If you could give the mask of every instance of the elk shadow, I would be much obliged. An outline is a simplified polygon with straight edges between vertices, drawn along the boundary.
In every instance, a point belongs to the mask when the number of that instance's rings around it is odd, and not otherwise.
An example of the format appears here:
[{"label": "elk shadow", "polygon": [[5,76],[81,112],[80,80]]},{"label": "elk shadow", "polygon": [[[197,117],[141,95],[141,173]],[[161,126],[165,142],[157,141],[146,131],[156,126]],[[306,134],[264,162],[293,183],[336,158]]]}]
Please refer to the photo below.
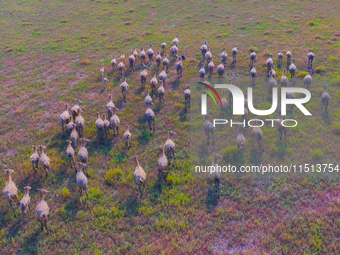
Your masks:
[{"label": "elk shadow", "polygon": [[136,65],[135,63],[134,72],[138,72],[143,70],[143,64],[141,63],[140,65]]},{"label": "elk shadow", "polygon": [[159,179],[159,177],[155,183],[154,181],[154,185],[150,188],[151,201],[154,203],[156,203],[161,195],[163,191],[163,185],[165,185],[164,181],[160,181]]},{"label": "elk shadow", "polygon": [[128,67],[128,70],[124,72],[124,73],[123,77],[128,78],[133,74],[136,72],[130,69],[132,68]]},{"label": "elk shadow", "polygon": [[110,92],[108,90],[110,89],[107,88],[103,88],[101,89],[100,90],[98,94],[100,95],[104,94],[105,91],[105,94]]},{"label": "elk shadow", "polygon": [[151,72],[156,71],[157,75],[160,71],[161,69],[162,71],[163,66],[162,68],[162,63],[158,66],[157,62],[155,66],[156,67],[152,70],[153,71]]},{"label": "elk shadow", "polygon": [[280,159],[284,159],[285,157],[286,150],[285,143],[284,138],[285,140],[284,133],[282,136],[282,140],[279,139],[276,144],[277,152],[277,154]]},{"label": "elk shadow", "polygon": [[20,215],[19,217],[15,217],[17,218],[16,222],[12,225],[11,226],[9,230],[9,234],[8,237],[15,237],[19,231],[20,227],[21,229],[21,224],[24,220],[24,218]]},{"label": "elk shadow", "polygon": [[140,134],[137,139],[139,145],[147,145],[151,139],[152,137],[152,132],[154,131],[150,131],[148,127],[148,130],[143,130]]},{"label": "elk shadow", "polygon": [[[128,98],[128,94],[126,97],[126,104],[123,98],[124,97],[120,95],[115,104],[116,107],[120,110],[122,110],[126,108],[129,101]],[[117,112],[118,115],[121,112]]]},{"label": "elk shadow", "polygon": [[251,85],[251,86],[254,90],[256,86],[256,82],[255,79],[252,78]]},{"label": "elk shadow", "polygon": [[10,215],[11,211],[13,214],[13,210],[11,209],[9,204],[5,204],[9,206],[7,208],[4,208],[4,206],[0,212],[0,229],[2,229],[6,227],[7,223],[11,222],[12,220],[11,218],[10,220]]},{"label": "elk shadow", "polygon": [[321,113],[321,115],[322,119],[327,126],[330,126],[331,124],[331,120],[330,120],[328,111],[325,111]]},{"label": "elk shadow", "polygon": [[[223,118],[227,118],[227,117],[232,115],[232,112],[231,107],[228,107],[231,106],[232,105],[228,105],[228,106],[226,109],[222,109],[221,107],[221,110],[218,115],[219,117]],[[229,102],[227,103],[229,104]]]},{"label": "elk shadow", "polygon": [[205,58],[201,56],[201,58],[197,66],[198,70],[202,67],[202,63],[203,65],[205,61]]},{"label": "elk shadow", "polygon": [[[67,164],[62,168],[61,168],[59,172],[54,174],[54,180],[56,184],[60,184],[60,185],[64,183],[65,177],[69,177],[71,171],[71,173],[73,173],[75,172],[73,164],[73,169],[71,169],[71,164]],[[76,157],[75,155],[75,161],[78,161]],[[65,161],[68,162],[68,161],[69,160]]]},{"label": "elk shadow", "polygon": [[138,85],[140,86],[136,89],[134,94],[137,95],[141,95],[144,90],[145,90],[145,85],[144,87],[139,83]]},{"label": "elk shadow", "polygon": [[77,196],[72,197],[64,207],[65,211],[62,216],[63,220],[67,222],[68,221],[74,221],[75,219],[75,217],[80,209],[80,194],[75,195]]},{"label": "elk shadow", "polygon": [[162,103],[160,103],[156,105],[153,109],[153,110],[155,114],[160,112],[162,108]]},{"label": "elk shadow", "polygon": [[213,183],[209,183],[208,192],[206,198],[205,205],[206,203],[206,209],[208,213],[210,213],[217,207],[219,200],[217,194],[215,190],[215,185]]},{"label": "elk shadow", "polygon": [[67,146],[66,140],[68,140],[70,139],[70,135],[66,129],[66,123],[64,133],[60,133],[62,132],[60,129],[60,132],[51,138],[50,146],[58,149],[58,152],[62,152],[62,151],[66,150]]},{"label": "elk shadow", "polygon": [[234,161],[234,165],[239,169],[245,162],[245,156],[243,151],[243,153],[241,152],[239,153],[237,153],[237,154]]},{"label": "elk shadow", "polygon": [[[30,172],[26,175],[24,177],[18,184],[18,187],[24,187],[28,185],[32,187],[32,188],[30,191],[30,196],[36,193],[36,189],[33,189],[33,187],[35,187],[40,188],[42,184],[42,182],[41,184],[43,178],[46,179],[45,177],[45,173],[42,169],[40,165],[38,169],[36,174],[34,174],[33,169],[30,168]],[[23,190],[22,188],[21,190]],[[53,169],[52,170],[53,172]]]},{"label": "elk shadow", "polygon": [[187,106],[186,105],[179,114],[180,120],[181,122],[185,122],[187,120],[188,110],[189,109],[191,109]]},{"label": "elk shadow", "polygon": [[138,120],[139,125],[144,126],[146,123],[148,125],[147,119],[145,115],[140,115],[142,116],[138,116],[137,122]]},{"label": "elk shadow", "polygon": [[308,68],[307,72],[311,72],[311,75],[315,74],[314,73],[314,69],[309,65],[308,64]]},{"label": "elk shadow", "polygon": [[174,66],[175,62],[176,62],[177,58],[175,58],[171,55],[168,56],[172,59],[169,59],[169,67],[172,66],[170,67]]},{"label": "elk shadow", "polygon": [[116,136],[114,140],[112,140],[112,136],[113,136],[112,132],[108,134],[107,138],[105,137],[102,141],[101,139],[97,137],[94,141],[94,139],[92,139],[87,148],[89,155],[94,154],[92,153],[100,151],[99,152],[104,154],[107,155],[111,150],[115,144],[116,142]]},{"label": "elk shadow", "polygon": [[23,241],[20,249],[23,254],[38,254],[37,246],[39,242],[39,236],[41,232],[40,228],[38,229],[36,229],[29,237],[25,238],[23,238]]},{"label": "elk shadow", "polygon": [[124,217],[132,217],[137,215],[140,207],[140,203],[138,198],[140,197],[139,191],[138,194],[133,194],[130,196],[129,197],[125,204],[121,204],[120,209],[120,210],[124,210],[125,208],[125,212]]},{"label": "elk shadow", "polygon": [[262,161],[262,157],[260,156],[262,156],[259,151],[258,141],[254,141],[254,146],[252,146],[250,153],[250,163],[253,163],[255,165],[260,165]]},{"label": "elk shadow", "polygon": [[171,88],[174,90],[178,88],[180,84],[180,78],[177,76],[174,80],[171,85]]},{"label": "elk shadow", "polygon": [[149,90],[151,90],[150,95],[154,101],[154,98],[156,102],[156,99],[160,98],[159,97],[159,95],[157,89],[156,90],[154,93],[151,89]]}]

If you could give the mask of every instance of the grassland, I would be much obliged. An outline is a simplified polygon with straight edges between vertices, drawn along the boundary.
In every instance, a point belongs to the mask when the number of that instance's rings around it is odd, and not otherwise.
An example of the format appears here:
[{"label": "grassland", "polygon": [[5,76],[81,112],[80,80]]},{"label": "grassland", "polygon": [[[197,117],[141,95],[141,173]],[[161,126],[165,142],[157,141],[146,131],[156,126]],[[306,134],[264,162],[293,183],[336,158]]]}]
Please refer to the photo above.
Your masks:
[{"label": "grassland", "polygon": [[[189,120],[183,109],[183,92],[188,81],[197,75],[197,66],[200,60],[199,48],[203,38],[208,38],[214,57],[225,47],[229,50],[235,46],[239,49],[237,69],[240,74],[248,75],[249,48],[255,47],[258,53],[257,68],[260,77],[265,75],[265,61],[270,52],[290,50],[297,61],[298,72],[306,72],[308,48],[312,48],[317,56],[314,65],[321,72],[312,77],[332,80],[329,90],[331,101],[328,114],[319,112],[321,87],[311,87],[313,98],[308,105],[316,116],[313,121],[290,133],[286,151],[278,141],[277,130],[266,130],[265,145],[268,150],[261,160],[277,163],[290,162],[298,158],[314,162],[339,162],[340,105],[339,38],[339,1],[288,1],[284,3],[269,1],[112,1],[101,0],[95,1],[1,1],[0,38],[0,157],[3,163],[16,170],[13,176],[22,197],[24,185],[30,184],[33,188],[31,193],[32,201],[28,224],[23,224],[19,211],[14,215],[4,199],[0,199],[0,240],[1,254],[224,254],[339,254],[340,221],[339,216],[340,187],[336,178],[330,179],[227,179],[222,182],[220,202],[216,201],[206,180],[189,178]],[[157,49],[164,39],[169,44],[176,34],[180,34],[180,52],[185,49],[184,77],[178,82],[170,70],[164,104],[155,106],[157,132],[150,136],[144,117],[144,94],[140,94],[138,73],[126,73],[130,89],[127,105],[121,103],[117,73],[110,72],[110,55],[124,50],[126,55],[135,47],[147,46],[151,41]],[[62,137],[58,120],[64,103],[75,104],[75,97],[82,100],[86,124],[85,137],[91,139],[89,169],[89,199],[85,199],[76,194],[75,174],[67,165],[65,153],[66,143]],[[104,62],[110,79],[109,89],[115,93],[114,102],[122,109],[118,114],[123,124],[129,123],[133,134],[132,149],[126,150],[122,137],[100,144],[96,136],[95,113],[99,110],[104,113],[106,103],[98,71]],[[176,132],[176,162],[173,166],[166,185],[159,186],[156,168],[157,155],[155,148],[166,141],[168,129]],[[28,160],[32,152],[31,145],[46,144],[56,182],[53,184],[40,173],[38,177],[33,176]],[[36,189],[42,187],[54,193],[46,198],[51,209],[50,234],[42,233],[34,215],[35,202],[38,198]],[[148,178],[145,198],[141,200],[132,179],[134,167],[128,159],[137,153]],[[230,131],[230,147],[236,137],[236,131]],[[317,137],[321,129],[326,137]],[[1,178],[1,188],[5,183],[5,178]],[[245,158],[250,157],[250,146]]]}]

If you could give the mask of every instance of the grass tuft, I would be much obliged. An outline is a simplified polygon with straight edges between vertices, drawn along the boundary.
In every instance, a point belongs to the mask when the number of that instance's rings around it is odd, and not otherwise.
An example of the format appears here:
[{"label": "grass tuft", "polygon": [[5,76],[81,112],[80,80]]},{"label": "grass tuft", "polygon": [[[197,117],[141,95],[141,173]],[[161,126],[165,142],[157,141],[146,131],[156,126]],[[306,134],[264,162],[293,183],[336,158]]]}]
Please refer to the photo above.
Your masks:
[{"label": "grass tuft", "polygon": [[17,49],[17,51],[22,52],[26,50],[27,49],[23,46],[19,46]]},{"label": "grass tuft", "polygon": [[332,56],[330,56],[329,59],[333,61],[339,61],[340,59],[336,57]]},{"label": "grass tuft", "polygon": [[252,46],[250,47],[249,47],[248,51],[251,52],[255,50],[257,51],[255,52],[258,52],[258,48],[257,48],[253,46]]},{"label": "grass tuft", "polygon": [[312,38],[317,39],[323,39],[323,36],[319,35],[316,35]]},{"label": "grass tuft", "polygon": [[330,85],[333,86],[340,86],[340,77],[335,77],[337,78],[333,78],[330,82]]},{"label": "grass tuft", "polygon": [[326,70],[324,66],[320,66],[315,68],[315,72],[319,74],[322,74],[326,72]]},{"label": "grass tuft", "polygon": [[123,174],[123,173],[120,169],[116,169],[114,170],[110,170],[106,173],[105,178],[105,182],[110,185],[114,185],[114,184],[118,178],[119,180]]},{"label": "grass tuft", "polygon": [[81,61],[80,60],[79,64],[85,66],[92,64],[91,63],[91,61],[89,59],[85,59]]},{"label": "grass tuft", "polygon": [[338,123],[334,123],[331,127],[331,130],[333,134],[338,135],[340,135],[340,122],[336,122]]},{"label": "grass tuft", "polygon": [[71,193],[69,189],[65,187],[65,188],[62,189],[60,193],[61,194],[63,198],[69,198],[71,195]]},{"label": "grass tuft", "polygon": [[237,159],[238,154],[238,150],[237,146],[228,146],[227,148],[222,151],[223,160],[228,163],[235,162],[236,157]]},{"label": "grass tuft", "polygon": [[322,149],[316,149],[312,151],[311,154],[313,159],[318,160],[322,159],[324,155],[324,153],[320,150]]},{"label": "grass tuft", "polygon": [[306,72],[300,72],[298,73],[297,73],[296,77],[299,78],[303,78],[307,75],[309,74]]},{"label": "grass tuft", "polygon": [[24,22],[20,24],[23,26],[29,26],[33,24],[29,22],[28,22]]}]

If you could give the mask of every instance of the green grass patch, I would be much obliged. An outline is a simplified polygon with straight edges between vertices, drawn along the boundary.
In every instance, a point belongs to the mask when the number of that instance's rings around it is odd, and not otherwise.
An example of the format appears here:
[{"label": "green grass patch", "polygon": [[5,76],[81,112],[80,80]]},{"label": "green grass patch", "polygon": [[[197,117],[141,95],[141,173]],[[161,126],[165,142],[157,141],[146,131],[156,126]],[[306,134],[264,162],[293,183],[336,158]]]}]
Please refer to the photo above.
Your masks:
[{"label": "green grass patch", "polygon": [[335,77],[337,78],[332,78],[331,82],[330,80],[330,85],[333,86],[340,86],[340,77]]},{"label": "green grass patch", "polygon": [[33,37],[38,37],[44,34],[43,32],[39,31],[33,31],[32,34]]},{"label": "green grass patch", "polygon": [[340,59],[336,57],[332,56],[330,56],[329,59],[333,61],[339,61]]},{"label": "green grass patch", "polygon": [[21,52],[26,51],[26,48],[23,46],[19,46],[17,49],[17,51]]},{"label": "green grass patch", "polygon": [[313,21],[310,21],[306,24],[309,26],[316,26],[317,24],[317,23]]},{"label": "green grass patch", "polygon": [[64,198],[69,198],[71,195],[71,193],[69,189],[65,187],[66,188],[63,188],[60,192],[61,196]]},{"label": "green grass patch", "polygon": [[120,169],[116,169],[114,170],[109,170],[105,175],[105,182],[110,185],[115,185],[113,184],[117,182],[117,180],[118,180],[122,177],[123,173]]},{"label": "green grass patch", "polygon": [[311,155],[313,159],[317,160],[321,160],[323,158],[324,154],[322,150],[320,149],[314,149],[316,150],[312,150]]},{"label": "green grass patch", "polygon": [[91,61],[89,59],[86,59],[82,60],[78,63],[81,65],[86,66],[91,64]]},{"label": "green grass patch", "polygon": [[334,123],[331,127],[331,130],[333,134],[338,135],[340,135],[340,122],[336,122],[338,123]]},{"label": "green grass patch", "polygon": [[318,74],[324,74],[326,72],[326,68],[323,66],[319,66],[315,68],[315,72]]},{"label": "green grass patch", "polygon": [[228,146],[227,148],[222,151],[223,160],[228,163],[235,162],[236,159],[238,155],[238,150],[237,146]]},{"label": "green grass patch", "polygon": [[324,37],[320,35],[316,35],[312,37],[315,39],[318,40],[324,39]]},{"label": "green grass patch", "polygon": [[306,72],[298,72],[296,75],[297,78],[303,78],[307,75],[309,74]]}]

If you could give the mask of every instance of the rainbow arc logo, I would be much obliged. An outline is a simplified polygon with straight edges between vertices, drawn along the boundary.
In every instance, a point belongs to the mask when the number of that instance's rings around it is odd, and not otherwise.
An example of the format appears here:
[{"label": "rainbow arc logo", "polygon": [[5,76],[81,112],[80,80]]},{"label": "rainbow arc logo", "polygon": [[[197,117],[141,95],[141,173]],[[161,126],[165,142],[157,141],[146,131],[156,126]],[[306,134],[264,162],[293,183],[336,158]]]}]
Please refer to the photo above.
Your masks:
[{"label": "rainbow arc logo", "polygon": [[[216,90],[208,83],[210,82],[205,81],[203,82],[197,82],[200,84],[211,90],[217,97],[218,98],[221,105],[222,107],[222,102],[220,97]],[[206,89],[203,88],[203,92],[204,91],[211,97],[215,104],[216,105],[217,105],[216,101],[214,97],[210,91]]]}]

